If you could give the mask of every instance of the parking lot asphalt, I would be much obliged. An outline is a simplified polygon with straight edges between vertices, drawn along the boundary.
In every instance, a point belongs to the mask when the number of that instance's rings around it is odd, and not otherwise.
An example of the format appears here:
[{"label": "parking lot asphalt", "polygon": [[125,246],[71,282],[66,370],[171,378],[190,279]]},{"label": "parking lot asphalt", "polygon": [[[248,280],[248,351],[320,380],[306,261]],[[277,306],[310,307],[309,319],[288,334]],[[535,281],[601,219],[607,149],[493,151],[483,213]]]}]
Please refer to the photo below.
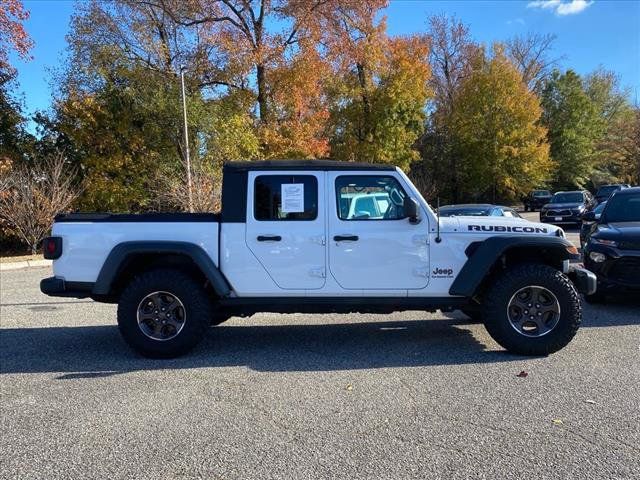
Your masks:
[{"label": "parking lot asphalt", "polygon": [[585,307],[583,326],[572,343],[559,353],[543,358],[518,357],[506,353],[489,338],[482,325],[470,323],[462,314],[410,312],[387,315],[259,315],[246,319],[235,318],[210,330],[201,344],[187,357],[168,361],[142,359],[125,346],[115,325],[115,307],[85,300],[55,299],[40,294],[38,284],[49,268],[0,272],[0,478],[28,479],[89,478],[206,478],[210,479],[323,478],[454,478],[619,479],[640,478],[640,315],[637,301]]}]

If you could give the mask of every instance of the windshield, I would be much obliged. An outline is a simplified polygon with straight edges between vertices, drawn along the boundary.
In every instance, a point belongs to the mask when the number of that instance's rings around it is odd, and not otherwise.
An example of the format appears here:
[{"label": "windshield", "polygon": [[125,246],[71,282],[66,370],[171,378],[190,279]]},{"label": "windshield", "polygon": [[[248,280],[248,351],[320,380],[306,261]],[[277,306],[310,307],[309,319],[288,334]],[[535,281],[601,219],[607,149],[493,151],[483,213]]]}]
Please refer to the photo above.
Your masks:
[{"label": "windshield", "polygon": [[609,186],[604,186],[599,188],[596,195],[599,196],[606,196],[610,195],[621,187],[615,185],[611,185]]},{"label": "windshield", "polygon": [[617,194],[611,198],[607,204],[604,214],[607,223],[624,222],[640,222],[640,194],[634,195],[619,195]]},{"label": "windshield", "polygon": [[490,208],[482,208],[474,207],[460,208],[440,207],[440,216],[446,217],[459,216],[489,216]]},{"label": "windshield", "polygon": [[550,191],[546,190],[538,190],[533,192],[533,196],[536,197],[551,196],[551,195]]},{"label": "windshield", "polygon": [[583,197],[582,193],[578,192],[567,192],[565,193],[556,193],[552,198],[550,203],[583,203]]}]

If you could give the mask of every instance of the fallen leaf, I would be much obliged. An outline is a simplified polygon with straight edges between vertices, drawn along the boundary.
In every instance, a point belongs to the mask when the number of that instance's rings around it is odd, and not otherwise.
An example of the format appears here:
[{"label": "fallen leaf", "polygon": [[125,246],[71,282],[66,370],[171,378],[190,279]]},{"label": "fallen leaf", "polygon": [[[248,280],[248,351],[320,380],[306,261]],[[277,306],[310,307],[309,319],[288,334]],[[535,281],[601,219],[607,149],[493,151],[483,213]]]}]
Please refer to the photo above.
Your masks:
[{"label": "fallen leaf", "polygon": [[353,386],[350,384],[349,384],[344,388],[348,391],[352,391],[353,390]]},{"label": "fallen leaf", "polygon": [[560,419],[553,419],[552,421],[555,425],[559,425],[563,424],[563,421]]},{"label": "fallen leaf", "polygon": [[516,376],[521,378],[525,378],[529,375],[528,374],[527,372],[523,370],[524,371],[522,371],[518,374]]}]

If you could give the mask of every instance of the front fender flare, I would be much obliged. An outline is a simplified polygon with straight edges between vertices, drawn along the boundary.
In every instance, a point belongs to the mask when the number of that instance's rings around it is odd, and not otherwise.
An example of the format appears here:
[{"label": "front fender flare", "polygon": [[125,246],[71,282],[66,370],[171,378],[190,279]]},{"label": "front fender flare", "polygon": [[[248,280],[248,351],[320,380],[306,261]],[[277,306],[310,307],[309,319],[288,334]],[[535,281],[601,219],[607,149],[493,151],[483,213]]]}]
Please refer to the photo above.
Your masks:
[{"label": "front fender flare", "polygon": [[502,255],[515,248],[522,249],[530,248],[534,250],[539,257],[545,252],[550,255],[560,263],[565,260],[580,259],[579,255],[570,253],[567,249],[575,246],[570,242],[562,237],[526,236],[493,236],[481,242],[471,255],[453,282],[449,290],[449,295],[472,297],[495,263],[499,260]]},{"label": "front fender flare", "polygon": [[198,245],[186,242],[160,241],[134,241],[117,244],[108,255],[101,269],[92,291],[92,295],[109,295],[113,285],[121,268],[130,257],[139,254],[176,254],[188,256],[207,278],[218,296],[225,297],[229,295],[231,291],[229,284],[209,255]]}]

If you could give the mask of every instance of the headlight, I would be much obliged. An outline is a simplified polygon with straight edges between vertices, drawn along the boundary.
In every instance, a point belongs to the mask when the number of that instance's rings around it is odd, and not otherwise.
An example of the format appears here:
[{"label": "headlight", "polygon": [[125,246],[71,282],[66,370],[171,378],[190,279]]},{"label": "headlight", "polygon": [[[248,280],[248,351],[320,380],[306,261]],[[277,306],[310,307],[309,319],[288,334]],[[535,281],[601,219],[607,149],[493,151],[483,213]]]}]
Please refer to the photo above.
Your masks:
[{"label": "headlight", "polygon": [[601,263],[605,261],[606,259],[606,255],[598,252],[591,252],[589,255],[590,259],[597,263]]},{"label": "headlight", "polygon": [[612,247],[616,247],[618,246],[618,242],[611,240],[595,238],[590,239],[594,242],[593,243]]}]

